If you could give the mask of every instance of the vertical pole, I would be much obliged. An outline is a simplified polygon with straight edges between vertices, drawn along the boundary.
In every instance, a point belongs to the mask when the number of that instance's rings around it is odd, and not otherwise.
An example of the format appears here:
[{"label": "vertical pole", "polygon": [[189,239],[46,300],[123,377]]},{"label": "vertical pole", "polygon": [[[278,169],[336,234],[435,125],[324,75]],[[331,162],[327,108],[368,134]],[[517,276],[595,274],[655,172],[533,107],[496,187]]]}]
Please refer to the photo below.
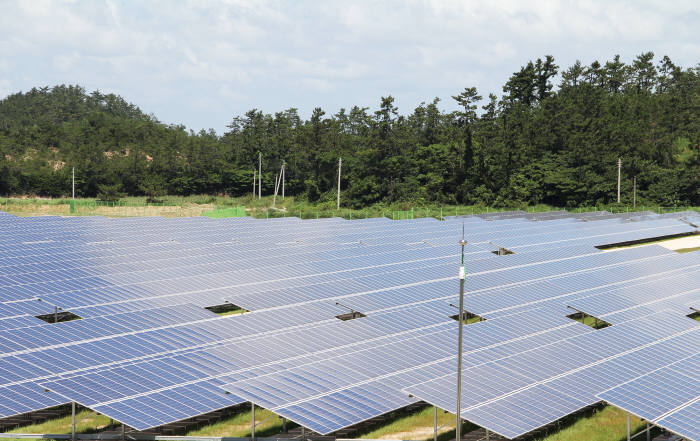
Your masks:
[{"label": "vertical pole", "polygon": [[634,176],[633,181],[633,207],[636,208],[636,176]]},{"label": "vertical pole", "polygon": [[490,433],[488,429],[486,429],[486,441],[489,441],[490,437]]},{"label": "vertical pole", "polygon": [[287,433],[286,419],[284,416],[282,419],[282,431],[283,433]]},{"label": "vertical pole", "polygon": [[342,158],[339,157],[338,170],[338,178],[337,197],[337,209],[339,209],[340,199],[340,190],[341,178]]},{"label": "vertical pole", "polygon": [[627,412],[627,441],[630,441],[631,439],[631,417],[629,412]]},{"label": "vertical pole", "polygon": [[617,191],[617,203],[619,204],[621,200],[620,196],[620,192],[621,172],[621,158],[619,158],[618,161],[618,172]]},{"label": "vertical pole", "polygon": [[251,440],[255,440],[255,404],[251,402]]},{"label": "vertical pole", "polygon": [[305,432],[305,428],[303,425],[301,428],[301,441],[305,441],[306,439]]},{"label": "vertical pole", "polygon": [[464,222],[463,224],[462,238],[460,242],[461,248],[461,264],[459,273],[460,285],[459,315],[458,326],[458,355],[457,386],[456,420],[456,441],[461,441],[461,397],[462,375],[462,353],[464,301],[464,288],[465,278],[464,255],[464,247],[466,243],[464,239]]},{"label": "vertical pole", "polygon": [[74,201],[75,197],[75,169],[73,166],[72,171],[72,198]]},{"label": "vertical pole", "polygon": [[650,426],[648,420],[646,423],[646,440],[649,441],[650,441]]},{"label": "vertical pole", "polygon": [[71,441],[75,441],[76,437],[76,407],[75,402],[72,402],[72,422]]},{"label": "vertical pole", "polygon": [[255,196],[256,192],[256,182],[257,178],[256,173],[258,171],[254,170],[253,188],[253,197]]},{"label": "vertical pole", "polygon": [[280,172],[275,178],[275,183],[273,201],[273,208],[276,207],[276,199],[280,184],[282,176],[282,170],[280,170]]},{"label": "vertical pole", "polygon": [[437,441],[438,439],[437,417],[438,411],[437,412],[437,407],[434,406],[433,421],[434,437],[434,441]]},{"label": "vertical pole", "polygon": [[54,315],[55,323],[58,323],[58,308],[56,305],[54,308]]},{"label": "vertical pole", "polygon": [[283,160],[282,169],[282,199],[286,198],[285,197],[285,174],[286,164]]},{"label": "vertical pole", "polygon": [[121,431],[121,440],[124,441],[125,441],[125,426],[126,425],[122,424]]},{"label": "vertical pole", "polygon": [[259,152],[259,158],[258,177],[258,198],[261,199],[261,152]]}]

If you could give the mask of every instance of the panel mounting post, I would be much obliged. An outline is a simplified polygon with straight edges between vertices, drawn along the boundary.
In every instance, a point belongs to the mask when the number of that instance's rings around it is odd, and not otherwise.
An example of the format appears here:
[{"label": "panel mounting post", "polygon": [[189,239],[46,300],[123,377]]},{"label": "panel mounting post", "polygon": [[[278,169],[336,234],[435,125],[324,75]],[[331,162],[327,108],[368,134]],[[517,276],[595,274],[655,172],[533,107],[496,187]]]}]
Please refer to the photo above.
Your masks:
[{"label": "panel mounting post", "polygon": [[649,423],[647,420],[646,425],[646,437],[647,441],[650,441],[650,432],[651,428]]},{"label": "panel mounting post", "polygon": [[284,417],[282,417],[282,431],[283,433],[287,433],[286,418]]},{"label": "panel mounting post", "polygon": [[71,423],[72,421],[71,440],[75,441],[76,437],[76,406],[75,402],[72,402],[71,405],[72,410],[71,411],[72,416]]},{"label": "panel mounting post", "polygon": [[629,412],[627,412],[627,441],[630,441],[631,439],[631,416]]},{"label": "panel mounting post", "polygon": [[438,435],[437,416],[438,411],[436,406],[434,406],[433,418],[434,440],[435,441],[439,440],[438,439]]},{"label": "panel mounting post", "polygon": [[255,404],[251,402],[251,441],[255,441]]}]

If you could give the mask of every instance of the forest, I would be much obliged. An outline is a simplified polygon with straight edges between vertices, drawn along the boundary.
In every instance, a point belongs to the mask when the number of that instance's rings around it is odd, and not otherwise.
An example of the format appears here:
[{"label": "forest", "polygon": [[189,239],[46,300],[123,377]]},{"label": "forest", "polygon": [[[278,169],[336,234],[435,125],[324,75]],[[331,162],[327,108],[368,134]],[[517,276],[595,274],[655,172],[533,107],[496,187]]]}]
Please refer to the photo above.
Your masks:
[{"label": "forest", "polygon": [[420,104],[410,113],[399,112],[392,96],[381,97],[376,109],[354,106],[331,114],[318,107],[305,120],[294,107],[271,114],[254,109],[232,118],[225,133],[187,130],[184,126],[164,123],[116,95],[90,92],[75,84],[40,87],[10,95],[0,101],[0,195],[70,196],[71,170],[75,167],[77,196],[113,198],[120,195],[146,195],[154,200],[163,195],[211,194],[237,196],[251,192],[259,152],[263,159],[263,194],[271,194],[282,161],[286,164],[286,193],[313,203],[335,200],[338,157],[342,157],[343,204],[355,208],[391,202],[506,205],[543,203],[561,207],[613,203],[617,192],[617,160],[622,159],[622,193],[629,203],[634,177],[638,203],[700,206],[700,66],[678,67],[666,56],[657,61],[651,52],[639,55],[628,65],[617,56],[611,60],[560,68],[551,55],[527,63],[510,76],[499,95],[482,96],[473,86],[456,91],[451,98],[460,110],[444,111],[438,98]]}]

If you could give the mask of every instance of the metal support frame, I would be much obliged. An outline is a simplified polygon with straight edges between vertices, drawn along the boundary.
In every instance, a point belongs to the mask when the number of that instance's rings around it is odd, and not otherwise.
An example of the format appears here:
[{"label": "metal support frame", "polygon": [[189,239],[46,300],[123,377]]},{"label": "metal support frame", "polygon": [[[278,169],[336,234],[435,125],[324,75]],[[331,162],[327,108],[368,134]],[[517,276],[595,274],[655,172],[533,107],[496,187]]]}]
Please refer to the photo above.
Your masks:
[{"label": "metal support frame", "polygon": [[254,441],[255,439],[255,404],[251,402],[251,441]]},{"label": "metal support frame", "polygon": [[125,426],[122,422],[121,433],[121,440],[124,441],[125,441],[126,437],[125,432],[126,434]]},{"label": "metal support frame", "polygon": [[627,413],[627,441],[630,441],[631,439],[631,415],[628,411]]},{"label": "metal support frame", "polygon": [[285,417],[282,417],[282,431],[283,433],[287,433],[287,422]]},{"label": "metal support frame", "polygon": [[71,441],[75,441],[76,437],[76,403],[72,401],[71,406],[71,413],[72,417],[71,420],[72,424],[71,429]]},{"label": "metal support frame", "polygon": [[438,414],[437,407],[434,406],[433,419],[433,421],[434,441],[438,441],[438,428],[437,424]]},{"label": "metal support frame", "polygon": [[651,438],[650,437],[651,433],[650,432],[651,428],[649,423],[647,420],[646,425],[646,440],[649,441],[650,441]]}]

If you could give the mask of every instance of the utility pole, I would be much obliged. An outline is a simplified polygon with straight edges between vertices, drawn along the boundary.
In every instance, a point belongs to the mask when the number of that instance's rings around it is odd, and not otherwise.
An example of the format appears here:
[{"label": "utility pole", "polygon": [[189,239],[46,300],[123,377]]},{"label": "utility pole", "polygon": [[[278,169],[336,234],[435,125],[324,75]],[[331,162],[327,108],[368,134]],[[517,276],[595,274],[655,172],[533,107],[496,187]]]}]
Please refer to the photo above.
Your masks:
[{"label": "utility pole", "polygon": [[618,172],[617,191],[617,203],[619,204],[621,201],[620,193],[621,173],[621,158],[619,158],[618,161]]},{"label": "utility pole", "polygon": [[273,200],[273,208],[276,207],[276,198],[279,191],[280,184],[282,181],[284,170],[284,163],[281,167],[279,174],[276,177],[275,182],[275,186]]},{"label": "utility pole", "polygon": [[285,161],[283,161],[282,168],[282,199],[284,199],[285,195],[285,171],[286,165]]},{"label": "utility pole", "polygon": [[256,192],[256,181],[257,177],[256,174],[256,170],[254,170],[253,188],[253,197],[255,196]]},{"label": "utility pole", "polygon": [[463,222],[462,234],[462,238],[459,242],[461,246],[461,264],[459,272],[460,286],[459,312],[458,321],[458,348],[457,393],[456,420],[456,441],[461,441],[461,398],[462,376],[463,329],[464,305],[464,291],[465,277],[464,254],[464,248],[467,243],[464,238],[464,224]]},{"label": "utility pole", "polygon": [[259,158],[258,177],[258,196],[260,200],[261,198],[261,156],[262,156],[260,151],[259,154]]},{"label": "utility pole", "polygon": [[73,166],[72,171],[72,198],[74,201],[75,197],[75,169]]},{"label": "utility pole", "polygon": [[636,208],[636,176],[634,176],[633,179],[633,207]]},{"label": "utility pole", "polygon": [[338,178],[337,197],[337,209],[339,209],[340,201],[340,193],[341,177],[342,159],[343,158],[339,157],[338,172]]}]

